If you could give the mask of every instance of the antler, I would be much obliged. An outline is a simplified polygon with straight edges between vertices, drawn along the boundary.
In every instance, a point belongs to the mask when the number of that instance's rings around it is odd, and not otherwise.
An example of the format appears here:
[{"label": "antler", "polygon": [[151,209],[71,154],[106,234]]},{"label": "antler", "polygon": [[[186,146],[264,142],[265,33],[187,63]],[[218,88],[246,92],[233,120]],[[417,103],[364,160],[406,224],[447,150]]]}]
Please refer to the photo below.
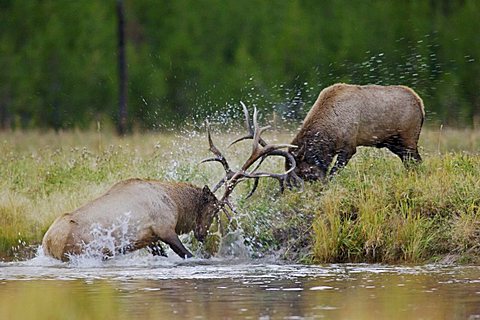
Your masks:
[{"label": "antler", "polygon": [[[225,170],[226,174],[213,188],[213,193],[225,184],[225,191],[220,201],[234,211],[233,207],[229,201],[229,197],[238,183],[249,178],[254,179],[254,186],[247,196],[247,198],[251,196],[257,188],[260,177],[269,177],[277,179],[280,183],[281,191],[283,193],[285,184],[290,187],[293,182],[297,187],[300,183],[303,188],[303,181],[295,173],[296,163],[294,158],[289,152],[280,149],[289,148],[295,148],[296,146],[289,144],[268,144],[261,138],[261,134],[271,126],[259,127],[258,122],[258,113],[256,108],[254,109],[253,120],[253,128],[251,125],[248,110],[243,102],[241,102],[245,116],[247,129],[249,131],[247,135],[236,140],[230,144],[230,146],[240,141],[248,139],[252,139],[252,153],[242,166],[240,170],[236,171],[231,170],[226,159],[220,151],[215,146],[211,138],[210,127],[208,121],[206,123],[209,146],[209,150],[216,156],[214,157],[205,159],[201,161],[202,163],[212,161],[216,161],[221,163]],[[268,156],[283,156],[289,164],[289,169],[283,173],[277,173],[257,172],[258,169]],[[258,163],[253,169],[249,170],[257,161]]]},{"label": "antler", "polygon": [[[270,177],[278,180],[280,185],[280,192],[283,193],[285,188],[285,184],[289,188],[293,187],[303,189],[304,184],[302,179],[296,174],[294,170],[296,166],[294,157],[290,153],[280,150],[276,150],[269,153],[268,155],[277,156],[281,156],[286,158],[290,165],[290,169],[283,173],[270,173],[256,172],[254,171],[256,176],[254,185],[251,190],[247,197],[248,199],[254,193],[258,185],[258,181],[259,177]],[[265,158],[264,156],[261,161],[257,167],[261,164]]]},{"label": "antler", "polygon": [[213,143],[211,136],[210,127],[208,120],[206,120],[207,135],[209,144],[209,149],[215,156],[215,157],[203,159],[200,163],[202,163],[216,161],[221,163],[223,167],[226,172],[226,176],[220,181],[216,184],[212,190],[212,192],[214,192],[218,190],[224,183],[234,175],[234,172],[231,170],[229,165],[226,159],[220,151],[215,146]]},{"label": "antler", "polygon": [[[295,172],[296,162],[292,154],[288,152],[280,150],[279,149],[291,147],[296,148],[297,146],[289,144],[284,144],[268,145],[260,136],[264,131],[271,127],[269,126],[259,128],[258,123],[258,116],[257,109],[254,107],[253,124],[253,129],[250,124],[250,118],[248,110],[244,103],[240,102],[244,111],[246,127],[249,132],[249,134],[238,139],[231,143],[230,146],[240,141],[247,139],[253,139],[253,149],[252,154],[242,168],[245,171],[256,161],[261,158],[256,167],[248,174],[244,177],[255,179],[254,185],[247,198],[253,195],[258,185],[258,179],[261,177],[269,177],[277,179],[280,184],[280,189],[283,194],[286,184],[289,188],[294,187],[301,187],[303,190],[303,181]],[[289,169],[285,172],[281,174],[257,172],[256,171],[268,156],[281,156],[285,158],[289,165]],[[260,145],[264,148],[262,149],[258,146]]]},{"label": "antler", "polygon": [[[250,122],[250,118],[248,110],[244,103],[241,100],[240,103],[242,106],[245,117],[245,124],[248,131],[249,131],[247,135],[237,139],[230,144],[229,147],[234,144],[240,141],[248,139],[253,139],[255,132],[254,127],[253,129]],[[267,145],[267,144],[261,137],[258,142],[263,146]],[[254,125],[255,127],[255,122],[256,120],[254,115],[254,117]],[[255,111],[256,113],[256,108]]]}]

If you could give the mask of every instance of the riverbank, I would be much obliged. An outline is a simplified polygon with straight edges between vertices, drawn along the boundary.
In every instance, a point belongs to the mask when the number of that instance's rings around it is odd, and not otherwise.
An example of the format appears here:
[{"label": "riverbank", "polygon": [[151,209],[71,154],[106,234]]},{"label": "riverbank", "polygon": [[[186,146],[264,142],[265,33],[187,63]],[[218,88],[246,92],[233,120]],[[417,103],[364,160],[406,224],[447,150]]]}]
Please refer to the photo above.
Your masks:
[{"label": "riverbank", "polygon": [[477,263],[480,259],[480,157],[466,154],[450,154],[426,156],[423,164],[415,170],[405,171],[398,160],[385,155],[364,154],[357,157],[355,163],[345,169],[327,185],[317,184],[307,184],[303,193],[288,193],[277,202],[270,202],[265,194],[256,196],[268,199],[261,203],[249,204],[250,208],[269,221],[276,221],[277,229],[271,229],[275,245],[288,248],[284,254],[291,259],[312,262],[350,262],[417,263],[445,261],[464,263]]},{"label": "riverbank", "polygon": [[[322,183],[306,184],[303,192],[288,191],[281,196],[271,193],[278,188],[275,181],[262,181],[255,195],[248,200],[244,200],[249,188],[249,183],[239,186],[234,195],[238,213],[233,225],[242,230],[243,239],[253,255],[259,256],[274,253],[289,261],[312,262],[351,262],[416,263],[438,261],[451,257],[459,263],[475,263],[480,261],[480,131],[440,129],[422,131],[420,143],[424,163],[414,170],[406,171],[398,158],[386,151],[367,148],[359,150],[347,167],[326,185]],[[23,132],[4,132],[0,134],[0,188],[0,259],[8,260],[23,257],[40,243],[44,233],[55,218],[65,212],[69,212],[98,196],[119,180],[134,177],[154,179],[188,181],[198,185],[214,185],[224,174],[218,164],[198,164],[201,159],[209,156],[204,132],[193,132],[137,134],[121,139],[108,133],[74,131],[61,133]],[[223,150],[233,166],[239,166],[251,151],[248,141],[235,148],[225,148],[239,133],[220,133],[213,136],[217,147]],[[264,136],[270,142],[289,142],[293,136],[288,133],[270,132]],[[282,162],[272,161],[265,164],[270,170],[283,168]]]}]

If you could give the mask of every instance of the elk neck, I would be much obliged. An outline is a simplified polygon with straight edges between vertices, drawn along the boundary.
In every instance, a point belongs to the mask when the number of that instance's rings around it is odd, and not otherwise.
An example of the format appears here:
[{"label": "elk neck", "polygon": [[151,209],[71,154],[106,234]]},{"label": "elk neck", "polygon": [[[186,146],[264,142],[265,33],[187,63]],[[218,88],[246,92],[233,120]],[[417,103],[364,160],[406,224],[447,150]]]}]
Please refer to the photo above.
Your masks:
[{"label": "elk neck", "polygon": [[179,234],[187,233],[195,229],[196,218],[203,206],[202,199],[202,190],[196,186],[186,183],[175,183],[166,187],[166,189],[169,195],[176,204],[177,206],[177,222],[175,232]]}]

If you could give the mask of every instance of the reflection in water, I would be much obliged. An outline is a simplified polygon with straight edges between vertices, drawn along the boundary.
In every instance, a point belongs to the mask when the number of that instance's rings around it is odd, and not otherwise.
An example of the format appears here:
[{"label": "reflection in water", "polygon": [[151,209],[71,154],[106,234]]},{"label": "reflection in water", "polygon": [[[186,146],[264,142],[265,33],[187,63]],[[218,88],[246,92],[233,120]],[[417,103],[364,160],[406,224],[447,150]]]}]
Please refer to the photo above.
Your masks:
[{"label": "reflection in water", "polygon": [[480,267],[444,267],[438,266],[404,267],[373,265],[336,265],[314,266],[272,264],[268,262],[232,260],[195,260],[185,261],[173,258],[137,257],[105,263],[100,267],[72,267],[67,264],[49,261],[0,264],[0,319],[130,319],[134,318],[167,319],[179,318],[184,319],[273,318],[386,319],[480,319]]}]

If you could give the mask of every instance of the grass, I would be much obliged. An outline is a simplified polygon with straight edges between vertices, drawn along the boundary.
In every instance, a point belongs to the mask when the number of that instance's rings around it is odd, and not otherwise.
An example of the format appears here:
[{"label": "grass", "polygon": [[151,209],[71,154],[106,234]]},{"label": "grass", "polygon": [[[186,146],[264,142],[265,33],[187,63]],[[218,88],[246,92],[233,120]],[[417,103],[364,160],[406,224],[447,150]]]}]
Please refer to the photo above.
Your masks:
[{"label": "grass", "polygon": [[414,172],[402,172],[401,168],[388,163],[385,158],[359,160],[355,167],[348,168],[338,176],[325,193],[314,223],[315,244],[314,249],[314,258],[319,261],[418,262],[449,254],[463,255],[477,248],[480,235],[479,215],[480,201],[480,159],[476,156],[452,154],[446,154],[424,159],[425,163]]},{"label": "grass", "polygon": [[[319,183],[306,184],[303,192],[292,190],[280,195],[271,192],[278,189],[275,181],[268,180],[262,181],[255,195],[248,200],[244,199],[251,183],[240,184],[234,195],[238,213],[232,227],[242,230],[245,241],[257,256],[275,253],[286,259],[303,262],[354,262],[413,263],[451,259],[467,263],[480,262],[480,130],[456,130],[443,128],[423,130],[420,143],[424,163],[414,170],[406,171],[397,157],[385,151],[362,147],[346,168],[327,184]],[[121,139],[107,132],[17,132],[0,133],[0,236],[0,259],[21,258],[40,242],[44,233],[55,218],[65,212],[71,211],[102,193],[119,180],[134,177],[169,180],[188,181],[200,186],[206,184],[213,186],[223,175],[219,164],[197,164],[202,159],[209,156],[204,132],[155,133],[137,134]],[[214,142],[226,155],[233,167],[239,167],[249,154],[250,148],[248,141],[235,148],[225,148],[238,133],[214,133]],[[289,142],[292,137],[291,133],[268,132],[266,141]],[[282,170],[282,162],[271,161],[265,164],[268,170]]]}]

